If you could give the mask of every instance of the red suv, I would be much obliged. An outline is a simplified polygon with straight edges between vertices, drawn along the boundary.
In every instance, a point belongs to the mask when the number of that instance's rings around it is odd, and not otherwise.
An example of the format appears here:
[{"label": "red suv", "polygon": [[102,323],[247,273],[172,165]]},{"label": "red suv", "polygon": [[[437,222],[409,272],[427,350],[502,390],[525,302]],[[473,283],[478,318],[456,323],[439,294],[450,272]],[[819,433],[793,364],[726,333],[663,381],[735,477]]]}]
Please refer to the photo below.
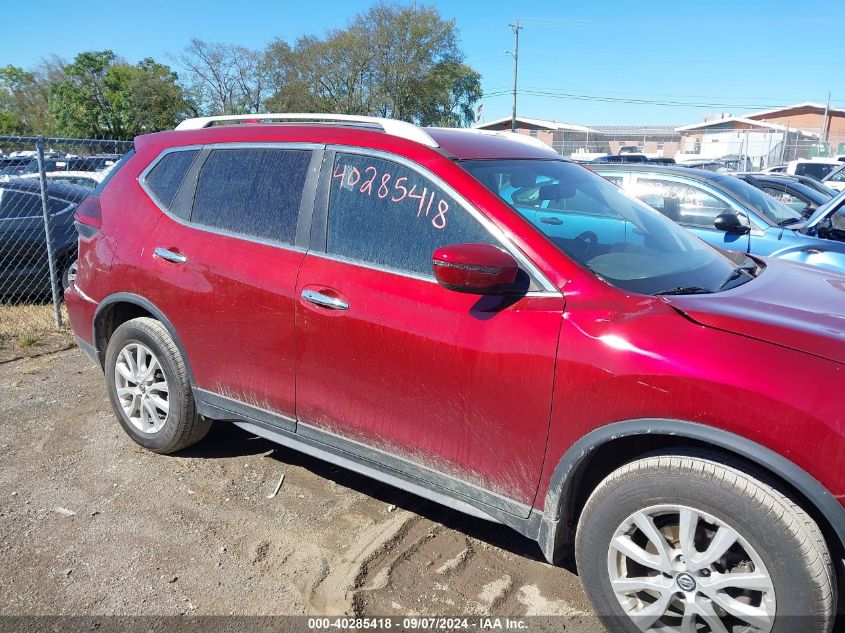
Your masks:
[{"label": "red suv", "polygon": [[845,277],[790,263],[715,250],[607,181],[524,136],[423,128],[391,120],[322,115],[252,115],[188,120],[173,131],[142,136],[102,188],[78,207],[79,265],[75,283],[65,297],[78,344],[103,368],[109,396],[119,422],[134,441],[155,452],[170,453],[200,441],[213,421],[228,421],[259,435],[485,519],[500,522],[537,541],[550,563],[574,551],[580,576],[595,608],[611,631],[829,631],[842,579],[845,530],[845,415],[838,397],[845,375]]}]

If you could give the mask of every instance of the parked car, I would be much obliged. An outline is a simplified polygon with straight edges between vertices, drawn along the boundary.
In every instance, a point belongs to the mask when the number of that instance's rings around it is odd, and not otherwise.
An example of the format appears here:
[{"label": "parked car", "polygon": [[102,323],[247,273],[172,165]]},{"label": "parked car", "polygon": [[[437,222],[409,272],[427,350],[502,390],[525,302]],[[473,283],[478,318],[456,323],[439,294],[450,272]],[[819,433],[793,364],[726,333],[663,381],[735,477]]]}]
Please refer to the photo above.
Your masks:
[{"label": "parked car", "polygon": [[629,154],[638,155],[636,154],[642,155],[644,152],[642,147],[638,146],[621,146],[618,152],[619,155]]},{"label": "parked car", "polygon": [[[792,632],[791,615],[804,631],[829,632],[836,611],[837,571],[845,538],[845,422],[839,395],[845,360],[845,277],[782,261],[718,251],[593,173],[545,149],[498,136],[363,117],[271,114],[191,119],[176,130],[137,137],[134,151],[76,211],[80,248],[78,277],[65,296],[78,344],[102,367],[115,417],[135,443],[163,454],[198,443],[217,419],[468,513],[507,525],[538,542],[547,560],[557,563],[574,547],[580,577],[596,610],[612,631],[712,630]],[[283,125],[236,125],[244,119],[287,122]],[[149,494],[168,494],[166,481]]]},{"label": "parked car", "polygon": [[829,174],[822,179],[822,184],[838,191],[845,190],[845,165],[830,172]]},{"label": "parked car", "polygon": [[812,159],[799,159],[791,161],[787,164],[786,170],[786,174],[810,176],[820,181],[828,174],[841,166],[840,162],[834,159],[828,159],[814,158]]},{"label": "parked car", "polygon": [[645,156],[641,154],[627,153],[628,154],[610,155],[595,157],[591,162],[596,163],[646,163],[650,160]]},{"label": "parked car", "polygon": [[808,176],[794,175],[789,175],[784,173],[782,174],[771,174],[783,177],[787,177],[814,189],[822,194],[834,197],[838,194],[837,190],[830,187],[816,179]]},{"label": "parked car", "polygon": [[[48,180],[54,182],[63,182],[82,186],[91,189],[95,188],[107,177],[108,169],[101,171],[61,171],[47,172],[45,175]],[[20,178],[33,178],[37,179],[39,176],[38,172],[23,174]]]},{"label": "parked car", "polygon": [[592,168],[595,172],[609,179],[715,247],[756,255],[780,258],[833,270],[845,272],[845,241],[825,240],[807,232],[800,213],[733,175],[688,168],[677,168],[649,165],[603,165]]},{"label": "parked car", "polygon": [[744,173],[736,175],[737,177],[760,189],[799,213],[805,219],[810,217],[816,210],[820,206],[831,200],[834,196],[825,194],[814,188],[802,183],[792,177],[775,174]]},{"label": "parked car", "polygon": [[[15,178],[0,184],[0,299],[41,299],[49,296],[51,289],[40,185],[36,179],[26,178]],[[74,228],[73,211],[77,205],[91,190],[86,188],[64,183],[48,183],[47,192],[52,244],[58,278],[67,285],[77,250],[77,235]]]}]

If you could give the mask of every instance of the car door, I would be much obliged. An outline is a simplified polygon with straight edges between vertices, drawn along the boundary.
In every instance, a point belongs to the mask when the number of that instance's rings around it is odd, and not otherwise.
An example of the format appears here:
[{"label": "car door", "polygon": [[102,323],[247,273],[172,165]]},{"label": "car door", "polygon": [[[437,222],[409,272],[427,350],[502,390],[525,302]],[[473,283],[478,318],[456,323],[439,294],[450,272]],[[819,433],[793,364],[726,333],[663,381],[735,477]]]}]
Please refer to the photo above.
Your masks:
[{"label": "car door", "polygon": [[[323,442],[343,437],[345,449],[433,484],[466,494],[484,496],[486,503],[526,517],[537,488],[549,421],[555,353],[564,301],[559,292],[486,220],[444,182],[410,162],[396,156],[347,148],[326,159],[317,207],[326,214],[316,226],[313,247],[303,261],[297,286],[297,432]],[[447,243],[493,243],[520,257],[527,291],[517,295],[483,296],[453,292],[435,283],[431,269],[431,253]]]},{"label": "car door", "polygon": [[667,175],[656,172],[634,174],[629,191],[634,195],[674,221],[680,224],[713,246],[735,251],[748,252],[750,247],[750,229],[747,233],[728,232],[717,229],[713,223],[720,214],[728,212],[736,213],[743,224],[753,227],[744,210],[740,209],[721,193],[701,182],[686,178]]},{"label": "car door", "polygon": [[294,355],[295,281],[305,249],[296,234],[301,215],[310,213],[322,150],[315,146],[296,144],[223,145],[167,153],[140,177],[143,184],[166,211],[154,229],[142,261],[150,300],[165,313],[180,337],[192,369],[199,399],[207,407],[213,407],[216,417],[225,419],[228,413],[241,414],[289,430],[295,429],[295,359]]}]

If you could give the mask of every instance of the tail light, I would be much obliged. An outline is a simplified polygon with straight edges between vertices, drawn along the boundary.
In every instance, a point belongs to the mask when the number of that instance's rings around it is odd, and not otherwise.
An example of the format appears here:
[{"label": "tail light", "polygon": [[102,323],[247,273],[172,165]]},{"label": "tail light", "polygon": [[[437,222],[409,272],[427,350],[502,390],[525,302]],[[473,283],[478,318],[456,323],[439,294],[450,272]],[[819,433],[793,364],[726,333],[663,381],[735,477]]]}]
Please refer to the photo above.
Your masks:
[{"label": "tail light", "polygon": [[99,197],[91,195],[86,197],[77,207],[74,215],[75,225],[80,236],[88,240],[95,235],[102,226],[102,217],[100,201]]}]

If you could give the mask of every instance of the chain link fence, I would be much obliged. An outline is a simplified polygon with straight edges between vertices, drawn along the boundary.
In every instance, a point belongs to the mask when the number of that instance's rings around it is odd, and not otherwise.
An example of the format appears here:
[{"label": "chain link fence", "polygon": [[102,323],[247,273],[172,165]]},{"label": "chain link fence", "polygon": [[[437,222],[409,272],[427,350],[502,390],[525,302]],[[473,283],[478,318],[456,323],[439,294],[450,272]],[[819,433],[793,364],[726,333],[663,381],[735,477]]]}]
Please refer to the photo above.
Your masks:
[{"label": "chain link fence", "polygon": [[81,200],[95,189],[111,168],[131,146],[131,142],[107,140],[0,136],[0,341],[13,340],[23,347],[34,344],[42,334],[67,327],[62,303],[64,288],[73,280],[77,251],[77,236],[73,221],[74,210]]},{"label": "chain link fence", "polygon": [[632,154],[642,154],[650,158],[671,159],[678,163],[697,164],[720,164],[728,169],[751,170],[787,163],[792,160],[832,157],[845,154],[845,134],[840,134],[825,141],[821,130],[788,128],[784,126],[743,129],[684,129],[673,126],[607,126],[596,125],[577,129],[545,130],[541,129],[519,130],[545,142],[562,155],[577,160],[590,161],[600,156]]}]

